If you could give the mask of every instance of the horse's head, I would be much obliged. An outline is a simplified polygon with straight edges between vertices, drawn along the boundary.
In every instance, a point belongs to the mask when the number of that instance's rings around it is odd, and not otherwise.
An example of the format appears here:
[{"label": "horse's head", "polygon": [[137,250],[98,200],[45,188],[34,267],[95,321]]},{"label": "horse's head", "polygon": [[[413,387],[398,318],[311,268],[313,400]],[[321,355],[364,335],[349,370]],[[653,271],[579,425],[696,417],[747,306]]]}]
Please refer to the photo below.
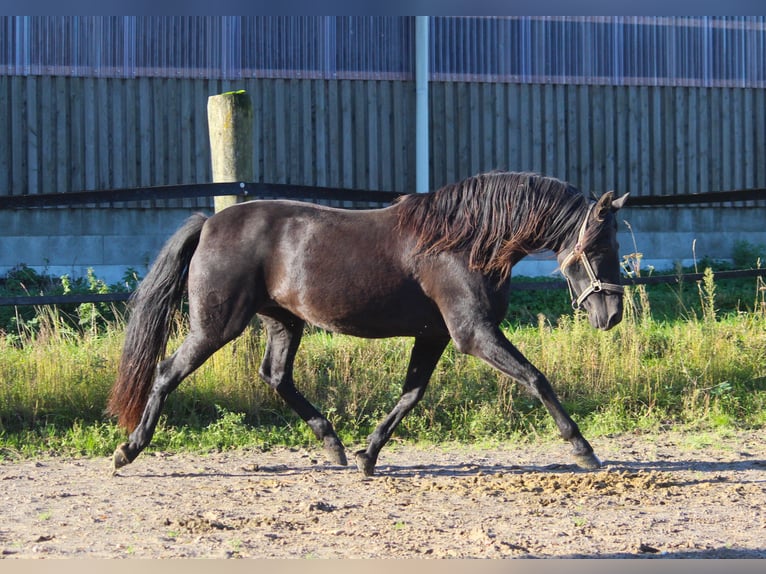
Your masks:
[{"label": "horse's head", "polygon": [[623,288],[621,284],[619,245],[616,237],[617,231],[615,212],[624,205],[628,194],[614,200],[614,192],[607,192],[595,203],[591,204],[582,222],[570,239],[564,242],[557,256],[561,270],[568,282],[573,308],[587,311],[591,325],[597,329],[608,330],[620,322],[623,314]]}]

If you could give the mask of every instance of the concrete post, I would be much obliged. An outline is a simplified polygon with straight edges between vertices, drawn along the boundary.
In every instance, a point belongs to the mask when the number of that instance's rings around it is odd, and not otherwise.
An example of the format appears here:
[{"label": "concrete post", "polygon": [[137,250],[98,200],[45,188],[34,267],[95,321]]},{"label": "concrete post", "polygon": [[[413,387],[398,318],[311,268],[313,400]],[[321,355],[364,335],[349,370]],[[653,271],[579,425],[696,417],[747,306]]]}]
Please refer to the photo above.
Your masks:
[{"label": "concrete post", "polygon": [[[254,180],[253,157],[254,144],[253,135],[253,111],[251,99],[244,90],[209,96],[207,108],[212,165],[213,183],[249,182]],[[216,196],[214,199],[215,213],[238,202],[238,196]]]},{"label": "concrete post", "polygon": [[415,68],[416,92],[416,192],[421,193],[428,192],[430,188],[429,173],[430,168],[429,131],[429,16],[416,16],[416,64]]}]

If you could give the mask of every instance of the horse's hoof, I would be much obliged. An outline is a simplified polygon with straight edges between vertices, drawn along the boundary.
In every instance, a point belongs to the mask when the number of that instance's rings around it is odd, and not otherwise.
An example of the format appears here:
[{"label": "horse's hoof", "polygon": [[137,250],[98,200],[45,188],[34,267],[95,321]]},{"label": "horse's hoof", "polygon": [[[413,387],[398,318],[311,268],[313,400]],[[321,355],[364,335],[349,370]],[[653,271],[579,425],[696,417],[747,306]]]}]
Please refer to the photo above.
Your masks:
[{"label": "horse's hoof", "polygon": [[600,459],[592,452],[587,454],[575,454],[575,460],[576,464],[580,467],[587,470],[595,470],[600,469],[603,465]]},{"label": "horse's hoof", "polygon": [[355,457],[357,468],[366,476],[373,476],[375,468],[375,463],[364,450],[360,450],[355,453]]},{"label": "horse's hoof", "polygon": [[324,439],[324,447],[325,453],[331,462],[343,466],[347,466],[348,463],[344,448],[337,438],[328,438],[330,437]]},{"label": "horse's hoof", "polygon": [[113,457],[113,461],[114,471],[116,471],[120,468],[130,464],[131,460],[128,455],[127,451],[128,443],[124,443],[117,448],[114,452]]}]

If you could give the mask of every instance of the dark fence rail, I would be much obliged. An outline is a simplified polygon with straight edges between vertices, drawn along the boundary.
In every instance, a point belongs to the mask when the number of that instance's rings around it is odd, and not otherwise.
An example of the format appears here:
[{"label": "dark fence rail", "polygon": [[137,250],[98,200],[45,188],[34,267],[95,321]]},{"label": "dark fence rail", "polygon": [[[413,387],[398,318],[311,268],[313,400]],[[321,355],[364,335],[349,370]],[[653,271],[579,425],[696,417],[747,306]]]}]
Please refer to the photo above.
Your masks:
[{"label": "dark fence rail", "polygon": [[159,186],[154,187],[121,189],[13,196],[0,196],[0,209],[37,208],[86,205],[148,200],[161,200],[236,195],[247,199],[274,198],[319,201],[337,201],[388,204],[403,194],[386,191],[378,191],[253,182],[234,182],[230,183],[217,183]]},{"label": "dark fence rail", "polygon": [[[337,201],[388,204],[403,194],[394,192],[254,182],[232,182],[162,186],[46,194],[35,194],[16,196],[0,196],[0,209],[36,208],[101,204],[148,200],[162,200],[236,195],[247,199],[276,198],[317,201]],[[657,196],[630,196],[627,207],[671,206],[731,202],[766,200],[766,189],[756,188],[738,190]]]}]

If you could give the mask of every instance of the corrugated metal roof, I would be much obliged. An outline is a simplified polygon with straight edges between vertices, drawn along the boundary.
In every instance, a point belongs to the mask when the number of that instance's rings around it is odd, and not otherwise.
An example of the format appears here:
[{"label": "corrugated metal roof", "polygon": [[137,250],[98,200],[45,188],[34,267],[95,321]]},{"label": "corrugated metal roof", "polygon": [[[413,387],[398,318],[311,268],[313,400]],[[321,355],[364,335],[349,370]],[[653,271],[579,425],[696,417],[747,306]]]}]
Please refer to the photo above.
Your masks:
[{"label": "corrugated metal roof", "polygon": [[[263,77],[341,79],[413,79],[414,67],[414,17],[286,16],[282,17],[170,16],[62,16],[16,17],[4,16],[0,18],[0,73],[8,75],[53,75],[133,78],[143,76],[233,79]],[[431,76],[433,80],[534,83],[573,83],[617,85],[673,85],[766,87],[766,17],[620,17],[433,17],[431,21]]]}]

